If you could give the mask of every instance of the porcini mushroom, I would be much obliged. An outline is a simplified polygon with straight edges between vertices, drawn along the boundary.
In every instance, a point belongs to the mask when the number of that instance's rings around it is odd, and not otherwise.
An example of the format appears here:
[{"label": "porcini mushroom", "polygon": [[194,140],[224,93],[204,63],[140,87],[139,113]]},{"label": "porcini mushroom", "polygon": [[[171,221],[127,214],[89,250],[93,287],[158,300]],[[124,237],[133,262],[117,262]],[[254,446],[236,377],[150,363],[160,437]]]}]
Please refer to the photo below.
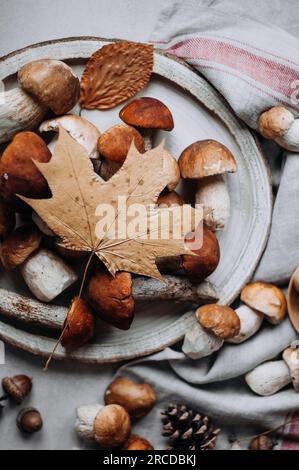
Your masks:
[{"label": "porcini mushroom", "polygon": [[156,394],[153,388],[148,383],[138,383],[125,377],[118,377],[112,381],[105,392],[105,404],[117,404],[125,408],[132,419],[138,419],[144,416],[152,409],[156,402]]},{"label": "porcini mushroom", "polygon": [[198,180],[195,198],[195,202],[211,209],[211,211],[205,214],[204,221],[208,227],[214,230],[223,228],[229,216],[230,208],[230,203],[229,196],[223,176],[223,174],[237,171],[237,164],[232,154],[229,149],[219,142],[210,139],[195,142],[187,147],[181,154],[178,162],[182,178],[193,179]]},{"label": "porcini mushroom", "polygon": [[219,243],[214,233],[205,226],[199,225],[194,234],[192,232],[192,237],[185,238],[185,244],[187,248],[191,243],[194,244],[196,233],[202,230],[202,244],[197,248],[191,248],[191,251],[195,253],[198,256],[188,255],[182,255],[182,266],[187,277],[193,282],[201,282],[215,271],[220,261],[220,250]]},{"label": "porcini mushroom", "polygon": [[135,300],[171,300],[183,302],[201,303],[215,301],[217,295],[212,285],[208,283],[204,283],[194,286],[184,276],[164,276],[163,282],[153,279],[140,276],[132,279],[131,273],[119,272],[113,277],[108,273],[96,270],[90,278],[87,288],[89,301],[95,312],[100,318],[118,328],[123,329],[129,329],[134,315]]},{"label": "porcini mushroom", "polygon": [[41,249],[29,257],[20,267],[21,273],[28,287],[38,300],[49,302],[60,294],[77,280],[77,276],[73,269],[66,265],[64,261],[51,251],[45,249]]},{"label": "porcini mushroom", "polygon": [[286,299],[281,289],[280,289],[274,285],[262,282],[257,282],[246,285],[243,289],[240,297],[243,302],[250,307],[264,314],[267,320],[271,323],[275,325],[281,322],[284,318],[286,314],[287,304]]},{"label": "porcini mushroom", "polygon": [[38,100],[43,105],[51,109],[57,115],[65,114],[73,108],[79,99],[80,89],[79,80],[71,68],[65,63],[61,61],[52,59],[42,59],[28,63],[21,68],[18,73],[18,81],[23,90],[24,90]]},{"label": "porcini mushroom", "polygon": [[54,131],[57,132],[59,131],[59,127],[63,127],[71,136],[75,140],[85,149],[90,159],[95,160],[99,158],[99,154],[97,148],[98,140],[100,136],[100,132],[95,125],[90,122],[86,119],[82,117],[75,115],[65,115],[57,118],[48,120],[43,122],[39,127],[39,131],[42,132]]},{"label": "porcini mushroom", "polygon": [[166,105],[156,98],[148,97],[141,97],[133,100],[124,106],[119,113],[120,119],[129,125],[139,128],[143,134],[146,151],[152,149],[152,137],[153,131],[159,129],[167,131],[171,131],[174,126],[172,114]]},{"label": "porcini mushroom", "polygon": [[236,309],[235,308],[235,312],[238,316],[240,320],[240,329],[239,334],[227,340],[230,343],[239,344],[245,341],[254,335],[258,331],[262,324],[264,316],[263,314],[245,305],[242,305]]},{"label": "porcini mushroom", "polygon": [[253,391],[257,394],[263,396],[269,396],[274,394],[283,388],[291,382],[291,378],[289,368],[284,360],[278,360],[276,361],[269,361],[262,364],[258,366],[250,372],[246,374],[245,379],[246,382],[251,389]]},{"label": "porcini mushroom", "polygon": [[0,92],[0,143],[8,142],[19,132],[34,129],[42,120],[47,112],[47,108],[19,88],[16,88],[11,90]]},{"label": "porcini mushroom", "polygon": [[121,446],[129,437],[131,430],[130,418],[127,412],[123,407],[115,404],[105,406],[99,405],[87,405],[77,408],[77,418],[75,424],[75,429],[81,438],[89,440],[95,440],[102,448],[113,448]]},{"label": "porcini mushroom", "polygon": [[287,304],[288,308],[288,313],[291,321],[296,331],[299,332],[299,267],[297,267],[291,277],[288,288]]},{"label": "porcini mushroom", "polygon": [[8,235],[4,240],[1,246],[1,250],[0,255],[3,266],[7,269],[12,269],[22,264],[31,254],[37,250],[40,244],[41,240],[41,232],[33,225],[28,225],[30,224],[19,227]]},{"label": "porcini mushroom", "polygon": [[180,170],[177,162],[175,158],[168,151],[164,149],[163,155],[164,165],[164,171],[169,177],[168,181],[167,186],[166,186],[169,191],[173,191],[176,187],[178,184],[180,180]]},{"label": "porcini mushroom", "polygon": [[266,139],[272,139],[284,149],[296,152],[299,152],[299,118],[295,119],[295,118],[291,111],[282,106],[275,106],[264,112],[260,116],[258,122],[259,131]]},{"label": "porcini mushroom", "polygon": [[95,331],[95,323],[93,314],[90,308],[87,303],[83,299],[79,297],[75,297],[72,301],[69,309],[67,315],[63,329],[63,334],[61,339],[61,343],[63,347],[68,348],[78,348],[82,346],[88,342],[94,335]]},{"label": "porcini mushroom", "polygon": [[240,331],[241,326],[239,317],[233,309],[227,306],[216,304],[209,304],[198,308],[195,313],[197,319],[200,325],[206,330],[213,333],[216,336],[224,340],[232,338],[238,335]]},{"label": "porcini mushroom", "polygon": [[287,365],[288,365],[293,385],[296,392],[299,392],[299,349],[297,348],[290,347],[286,349],[285,349],[283,353],[283,358]]},{"label": "porcini mushroom", "polygon": [[115,125],[107,130],[99,137],[97,146],[99,154],[106,159],[102,161],[99,173],[104,180],[108,180],[122,165],[128,153],[130,147],[133,140],[137,150],[141,153],[145,152],[143,139],[141,135],[134,127],[126,125]]},{"label": "porcini mushroom", "polygon": [[18,210],[23,207],[21,201],[14,194],[18,194],[32,198],[45,198],[51,195],[49,188],[45,179],[32,160],[40,162],[47,162],[51,159],[51,154],[48,148],[42,139],[37,134],[28,131],[18,133],[4,151],[0,161],[0,196],[9,204],[15,206]]}]

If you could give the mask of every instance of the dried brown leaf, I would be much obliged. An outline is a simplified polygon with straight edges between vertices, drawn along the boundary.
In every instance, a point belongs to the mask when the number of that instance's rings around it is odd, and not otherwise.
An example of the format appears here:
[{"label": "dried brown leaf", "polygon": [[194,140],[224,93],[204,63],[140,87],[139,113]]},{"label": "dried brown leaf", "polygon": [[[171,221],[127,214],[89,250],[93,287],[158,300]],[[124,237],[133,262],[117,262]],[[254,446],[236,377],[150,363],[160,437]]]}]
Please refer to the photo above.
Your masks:
[{"label": "dried brown leaf", "polygon": [[82,108],[89,109],[110,109],[134,95],[146,85],[150,79],[153,66],[153,45],[130,42],[120,42],[104,46],[93,54],[87,63],[81,79],[81,83],[80,104]]},{"label": "dried brown leaf", "polygon": [[[164,160],[164,151],[163,142],[157,147],[143,154],[139,154],[133,142],[122,168],[106,183],[96,174],[86,152],[64,129],[60,128],[58,140],[53,156],[49,163],[34,162],[47,181],[52,192],[52,198],[39,200],[19,196],[36,211],[54,233],[60,238],[59,243],[65,248],[73,250],[94,252],[104,263],[113,275],[120,270],[132,272],[162,279],[155,263],[156,257],[169,256],[190,253],[184,246],[184,236],[181,217],[180,206],[169,208],[161,208],[153,207],[160,193],[167,185],[169,177]],[[134,204],[145,205],[148,231],[142,227],[139,234],[125,238],[119,235],[118,227],[127,227],[121,221],[126,210],[135,208]],[[100,240],[97,236],[95,230],[100,218],[96,213],[99,204],[106,204],[114,209],[115,216]],[[202,217],[201,211],[190,208],[193,230]],[[170,230],[161,215],[171,214],[172,224]],[[162,230],[168,230],[170,240],[161,237]],[[182,238],[171,237],[174,230],[178,233],[182,233]],[[125,204],[119,205],[120,197]]]}]

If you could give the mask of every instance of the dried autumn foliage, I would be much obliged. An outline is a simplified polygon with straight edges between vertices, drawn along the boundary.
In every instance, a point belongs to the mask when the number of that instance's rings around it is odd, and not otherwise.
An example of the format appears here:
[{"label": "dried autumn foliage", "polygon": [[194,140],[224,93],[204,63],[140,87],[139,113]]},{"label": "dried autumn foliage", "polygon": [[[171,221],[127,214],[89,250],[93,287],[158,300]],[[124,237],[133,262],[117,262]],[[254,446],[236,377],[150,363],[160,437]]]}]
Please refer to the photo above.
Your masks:
[{"label": "dried autumn foliage", "polygon": [[[19,196],[33,208],[59,238],[59,244],[66,249],[93,253],[104,263],[113,276],[118,271],[126,271],[161,279],[161,276],[154,261],[159,257],[193,253],[184,247],[184,237],[171,236],[175,233],[183,233],[183,223],[180,206],[169,208],[153,207],[159,195],[169,182],[169,173],[165,164],[163,144],[143,154],[139,154],[133,142],[122,168],[105,183],[94,171],[93,166],[84,148],[73,139],[64,129],[60,128],[59,135],[54,154],[49,163],[34,162],[47,181],[53,196],[47,199],[31,199]],[[124,211],[128,213],[134,204],[142,205],[146,210],[146,228],[135,236],[120,237],[119,229]],[[97,210],[99,206],[113,208],[115,216],[102,238],[97,238],[96,227],[100,218]],[[200,211],[190,208],[192,231],[203,217]],[[119,203],[120,199],[125,203],[120,209]],[[167,219],[172,221],[169,227]],[[165,229],[169,237],[165,236]],[[123,228],[127,229],[124,222]]]},{"label": "dried autumn foliage", "polygon": [[89,109],[109,109],[113,107],[136,94],[140,90],[149,82],[153,66],[153,45],[130,42],[120,42],[104,46],[93,54],[87,63],[81,79],[80,104],[82,108]]}]

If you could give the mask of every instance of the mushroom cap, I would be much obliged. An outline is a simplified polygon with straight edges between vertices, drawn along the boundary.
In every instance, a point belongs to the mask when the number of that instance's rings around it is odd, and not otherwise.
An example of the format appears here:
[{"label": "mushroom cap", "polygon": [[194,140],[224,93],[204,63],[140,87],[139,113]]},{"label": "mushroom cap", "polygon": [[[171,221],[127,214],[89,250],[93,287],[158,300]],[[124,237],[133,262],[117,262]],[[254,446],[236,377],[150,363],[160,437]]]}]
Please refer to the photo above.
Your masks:
[{"label": "mushroom cap", "polygon": [[185,333],[184,342],[182,348],[183,353],[187,356],[194,360],[202,358],[210,355],[221,348],[224,342],[224,340],[216,335],[212,332],[204,329],[199,323],[197,323]]},{"label": "mushroom cap", "polygon": [[52,110],[56,115],[64,114],[71,110],[77,102],[79,98],[80,90],[79,80],[68,65],[61,61],[52,59],[41,59],[29,63],[23,66],[18,73],[18,80],[21,87],[31,95],[35,97],[38,101]]},{"label": "mushroom cap", "polygon": [[69,309],[67,315],[65,322],[66,328],[64,331],[61,341],[62,346],[66,348],[78,348],[82,346],[88,342],[94,335],[95,331],[95,324],[94,317],[91,310],[88,305],[83,299],[79,297],[75,297],[72,301]]},{"label": "mushroom cap", "polygon": [[235,311],[231,308],[227,306],[216,304],[210,304],[198,308],[196,311],[196,317],[201,326],[207,330],[213,332],[217,336],[225,340],[233,337],[239,334],[240,330],[240,320],[238,316]]},{"label": "mushroom cap", "polygon": [[219,142],[210,139],[208,140],[203,140],[195,142],[188,146],[181,154],[178,161],[182,178],[196,179],[209,176],[231,172],[235,172],[237,169],[237,164],[232,154],[228,148]]},{"label": "mushroom cap", "polygon": [[3,266],[7,269],[12,269],[22,264],[33,252],[37,250],[40,244],[41,240],[41,232],[33,225],[29,224],[24,226],[19,227],[8,235],[8,236],[3,242],[1,246],[1,250],[0,255]]},{"label": "mushroom cap", "polygon": [[171,113],[167,106],[157,99],[150,97],[140,97],[142,98],[137,98],[125,105],[121,110],[119,114],[120,118],[127,124],[142,128],[161,129],[167,131],[171,131],[174,126],[173,118]]},{"label": "mushroom cap", "polygon": [[176,191],[172,191],[164,190],[159,196],[157,201],[157,205],[160,206],[160,205],[164,205],[168,207],[175,205],[177,206],[177,205],[181,206],[185,204],[185,201],[183,197],[179,195]]},{"label": "mushroom cap", "polygon": [[283,106],[275,106],[264,112],[259,116],[258,124],[260,133],[266,138],[270,139],[274,139],[283,136],[289,130],[293,123],[295,119],[292,113]]},{"label": "mushroom cap", "polygon": [[53,131],[58,132],[61,125],[71,136],[75,140],[87,151],[89,158],[93,159],[97,159],[99,157],[97,147],[97,143],[100,136],[100,132],[95,125],[90,122],[86,119],[82,117],[75,115],[67,115],[44,121],[40,126],[38,131],[43,132]]},{"label": "mushroom cap", "polygon": [[15,214],[5,202],[0,200],[0,237],[6,236],[9,232],[11,232],[15,226],[16,220]]},{"label": "mushroom cap", "polygon": [[164,163],[163,167],[163,171],[167,174],[169,175],[168,184],[167,183],[167,188],[169,191],[173,191],[179,183],[181,175],[180,176],[180,171],[177,160],[166,150],[164,148],[163,155]]},{"label": "mushroom cap", "polygon": [[[202,230],[202,246],[198,249],[190,250],[198,256],[188,255],[182,255],[182,262],[185,273],[190,280],[194,282],[202,282],[207,277],[214,272],[218,265],[220,260],[220,248],[219,243],[214,233],[209,230],[205,225],[199,225],[197,228],[195,233]],[[194,235],[192,239],[185,239],[185,245],[187,249],[189,244],[194,242]]]},{"label": "mushroom cap", "polygon": [[94,421],[94,437],[97,443],[106,448],[112,448],[120,446],[126,441],[130,434],[131,428],[130,418],[127,412],[123,407],[116,404],[112,404],[104,407],[98,411]]},{"label": "mushroom cap", "polygon": [[255,282],[245,286],[241,292],[241,300],[250,307],[264,314],[269,322],[273,324],[279,324],[284,318],[286,313],[287,305],[286,299],[281,289],[274,285],[262,282]]},{"label": "mushroom cap", "polygon": [[298,349],[290,347],[283,351],[283,358],[289,368],[291,377],[293,384],[294,388],[298,393],[299,391],[299,349]]},{"label": "mushroom cap", "polygon": [[145,383],[139,384],[127,378],[122,377],[118,377],[109,385],[105,393],[105,404],[117,404],[125,408],[132,418],[139,418],[147,414],[154,405],[156,401],[156,394],[153,388],[149,384]]},{"label": "mushroom cap", "polygon": [[2,155],[0,162],[0,195],[6,202],[14,206],[19,210],[22,206],[22,202],[14,194],[19,194],[31,198],[45,198],[51,195],[47,182],[32,160],[40,162],[48,162],[51,158],[51,153],[43,140],[37,134],[28,131],[18,133],[6,148]]},{"label": "mushroom cap", "polygon": [[121,163],[125,160],[133,139],[137,149],[140,153],[144,153],[144,143],[143,139],[141,135],[134,127],[120,124],[121,125],[116,125],[110,128],[103,133],[101,135],[98,140],[98,150],[101,155],[110,160],[115,161]]},{"label": "mushroom cap", "polygon": [[128,439],[123,445],[120,450],[130,450],[130,451],[134,450],[143,451],[150,450],[154,450],[153,446],[151,445],[149,441],[148,441],[142,437],[135,435],[131,434]]},{"label": "mushroom cap", "polygon": [[89,302],[98,316],[108,323],[118,328],[126,330],[130,328],[134,315],[135,303],[132,294],[132,277],[130,273],[118,271],[114,277],[109,273],[96,270],[90,279],[87,287]]}]

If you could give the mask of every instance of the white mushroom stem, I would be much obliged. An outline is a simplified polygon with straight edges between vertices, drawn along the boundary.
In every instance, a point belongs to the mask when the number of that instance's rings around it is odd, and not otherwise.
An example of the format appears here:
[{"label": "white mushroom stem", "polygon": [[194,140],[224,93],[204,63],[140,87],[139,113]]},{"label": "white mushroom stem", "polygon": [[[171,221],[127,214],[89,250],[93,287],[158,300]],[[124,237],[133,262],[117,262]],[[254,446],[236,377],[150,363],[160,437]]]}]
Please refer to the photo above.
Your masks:
[{"label": "white mushroom stem", "polygon": [[249,387],[257,394],[263,396],[269,396],[274,394],[283,388],[287,385],[292,381],[289,369],[287,365],[284,360],[280,360],[276,361],[272,361],[266,362],[260,365],[254,369],[245,376],[245,379]]},{"label": "white mushroom stem", "polygon": [[71,285],[77,280],[77,276],[73,269],[66,265],[64,261],[55,254],[49,250],[41,249],[28,258],[21,266],[20,269],[22,275],[30,291],[34,294],[36,298],[42,301],[47,302],[51,301]]},{"label": "white mushroom stem", "polygon": [[215,335],[211,332],[206,331],[199,323],[196,323],[185,335],[182,349],[183,353],[192,359],[199,359],[210,355],[221,348],[224,342],[223,340]]},{"label": "white mushroom stem", "polygon": [[299,349],[298,349],[290,347],[284,351],[283,356],[284,361],[285,361],[289,368],[290,373],[294,388],[298,393],[299,391]]},{"label": "white mushroom stem", "polygon": [[80,438],[87,440],[94,440],[94,421],[98,413],[103,407],[103,405],[97,404],[93,404],[89,405],[85,405],[81,406],[76,409],[76,413],[77,415],[75,423],[75,429]]},{"label": "white mushroom stem", "polygon": [[198,180],[195,198],[195,203],[210,209],[204,217],[204,221],[211,230],[223,229],[230,215],[230,199],[227,187],[224,179],[222,175],[213,175]]},{"label": "white mushroom stem", "polygon": [[48,109],[42,105],[19,88],[16,88],[11,90],[3,92],[0,92],[0,143],[7,142],[18,132],[26,130],[30,130],[37,126],[42,121]]},{"label": "white mushroom stem", "polygon": [[241,326],[240,331],[238,335],[232,338],[227,340],[228,343],[232,343],[237,344],[241,343],[245,341],[254,335],[260,328],[262,324],[264,316],[262,313],[256,311],[245,305],[243,305],[238,308],[235,311],[239,317]]},{"label": "white mushroom stem", "polygon": [[295,119],[294,115],[287,109],[282,106],[276,106],[262,113],[259,118],[259,130],[262,135],[268,139],[272,139],[285,149],[296,152],[299,152],[299,118]]}]

